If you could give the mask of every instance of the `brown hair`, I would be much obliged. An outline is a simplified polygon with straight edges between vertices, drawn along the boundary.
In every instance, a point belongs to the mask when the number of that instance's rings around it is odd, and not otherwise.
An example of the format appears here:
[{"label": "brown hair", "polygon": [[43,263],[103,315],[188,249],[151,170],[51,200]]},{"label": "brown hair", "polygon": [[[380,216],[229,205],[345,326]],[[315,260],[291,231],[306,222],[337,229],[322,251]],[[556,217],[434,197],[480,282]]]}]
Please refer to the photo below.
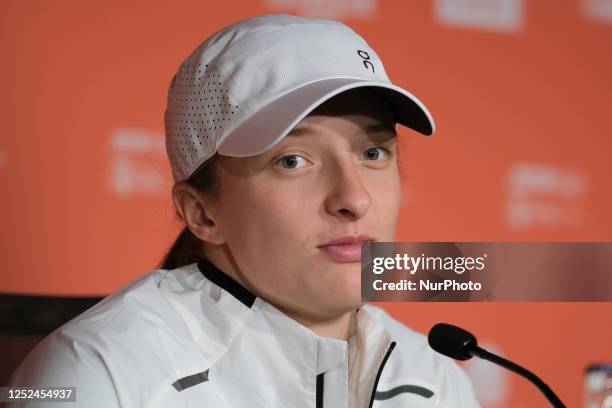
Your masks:
[{"label": "brown hair", "polygon": [[[202,246],[202,241],[191,232],[186,225],[181,233],[180,233],[159,265],[160,269],[173,269],[196,262],[205,258]],[[207,159],[190,177],[186,179],[186,182],[195,188],[212,197],[216,195],[219,183],[218,162],[218,155],[214,154],[211,158]],[[176,216],[178,220],[183,221],[177,209]]]}]

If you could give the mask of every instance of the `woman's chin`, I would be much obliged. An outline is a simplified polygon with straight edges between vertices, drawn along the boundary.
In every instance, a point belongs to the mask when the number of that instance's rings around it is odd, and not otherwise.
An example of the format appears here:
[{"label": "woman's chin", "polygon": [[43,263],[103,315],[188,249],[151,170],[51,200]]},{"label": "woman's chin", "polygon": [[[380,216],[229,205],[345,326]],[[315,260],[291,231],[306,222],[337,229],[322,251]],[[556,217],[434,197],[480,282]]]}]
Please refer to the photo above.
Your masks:
[{"label": "woman's chin", "polygon": [[342,279],[337,279],[330,285],[329,290],[330,296],[337,300],[335,301],[349,307],[351,306],[358,307],[361,302],[361,276],[359,271],[357,272],[352,271],[342,274]]}]

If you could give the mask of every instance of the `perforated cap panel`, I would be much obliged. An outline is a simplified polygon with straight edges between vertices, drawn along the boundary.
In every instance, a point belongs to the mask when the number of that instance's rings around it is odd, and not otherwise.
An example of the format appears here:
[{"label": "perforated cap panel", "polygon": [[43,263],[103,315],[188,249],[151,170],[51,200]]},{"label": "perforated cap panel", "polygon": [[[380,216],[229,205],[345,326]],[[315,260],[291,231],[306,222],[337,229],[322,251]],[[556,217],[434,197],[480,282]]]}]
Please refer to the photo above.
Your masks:
[{"label": "perforated cap panel", "polygon": [[217,136],[227,121],[229,121],[238,107],[230,102],[227,89],[223,89],[223,83],[220,73],[208,70],[208,65],[192,64],[182,64],[174,77],[169,87],[167,109],[165,113],[166,145],[167,153],[170,160],[175,181],[186,179],[202,163],[216,152]]}]

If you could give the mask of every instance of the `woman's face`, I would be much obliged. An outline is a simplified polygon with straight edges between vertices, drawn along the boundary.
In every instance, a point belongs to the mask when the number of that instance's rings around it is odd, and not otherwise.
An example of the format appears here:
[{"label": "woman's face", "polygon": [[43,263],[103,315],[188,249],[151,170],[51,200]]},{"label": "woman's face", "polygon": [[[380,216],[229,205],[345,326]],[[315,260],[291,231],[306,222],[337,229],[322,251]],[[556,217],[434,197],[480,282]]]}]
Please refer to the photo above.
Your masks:
[{"label": "woman's face", "polygon": [[329,242],[345,237],[366,236],[375,241],[393,241],[400,200],[400,182],[396,157],[395,123],[391,112],[382,98],[370,90],[358,89],[333,98],[306,117],[287,137],[265,153],[247,158],[220,157],[220,181],[218,199],[211,209],[214,221],[240,276],[251,290],[286,313],[322,318],[337,316],[353,309],[361,303],[359,246],[326,246]]}]

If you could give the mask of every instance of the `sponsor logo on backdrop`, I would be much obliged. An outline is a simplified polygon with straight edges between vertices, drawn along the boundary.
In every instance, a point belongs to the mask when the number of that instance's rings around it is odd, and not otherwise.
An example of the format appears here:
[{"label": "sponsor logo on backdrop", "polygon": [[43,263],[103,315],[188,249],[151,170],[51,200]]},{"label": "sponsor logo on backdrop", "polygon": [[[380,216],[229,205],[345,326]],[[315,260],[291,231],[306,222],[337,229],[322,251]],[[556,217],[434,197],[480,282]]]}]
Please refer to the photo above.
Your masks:
[{"label": "sponsor logo on backdrop", "polygon": [[440,23],[450,26],[472,28],[505,32],[515,32],[520,30],[524,24],[524,7],[523,0],[436,0],[434,4],[434,12],[437,19]]},{"label": "sponsor logo on backdrop", "polygon": [[597,21],[609,23],[612,23],[612,0],[582,0],[580,4],[581,10],[584,15],[588,18]]},{"label": "sponsor logo on backdrop", "polygon": [[581,171],[564,169],[549,164],[535,163],[517,163],[510,167],[507,174],[506,187],[506,217],[508,225],[515,229],[524,229],[533,226],[576,226],[584,222],[585,213],[584,208],[584,201],[588,188],[588,181],[586,177]]},{"label": "sponsor logo on backdrop", "polygon": [[[509,402],[510,380],[510,374],[505,369],[480,358],[473,358],[464,363],[463,367],[472,381],[476,395],[480,403],[484,406],[493,407],[504,406]],[[479,342],[479,346],[497,355],[503,356],[503,353],[494,345]]]},{"label": "sponsor logo on backdrop", "polygon": [[377,9],[377,0],[264,0],[264,5],[276,12],[285,12],[289,11],[306,17],[319,18],[333,18],[337,19],[348,18],[368,18],[373,17]]},{"label": "sponsor logo on backdrop", "polygon": [[156,195],[169,193],[171,185],[168,166],[164,164],[167,160],[165,153],[165,141],[164,134],[142,129],[119,128],[114,130],[109,139],[111,156],[110,161],[110,174],[108,178],[108,184],[112,192],[120,196],[127,196],[135,194],[149,194]]}]

